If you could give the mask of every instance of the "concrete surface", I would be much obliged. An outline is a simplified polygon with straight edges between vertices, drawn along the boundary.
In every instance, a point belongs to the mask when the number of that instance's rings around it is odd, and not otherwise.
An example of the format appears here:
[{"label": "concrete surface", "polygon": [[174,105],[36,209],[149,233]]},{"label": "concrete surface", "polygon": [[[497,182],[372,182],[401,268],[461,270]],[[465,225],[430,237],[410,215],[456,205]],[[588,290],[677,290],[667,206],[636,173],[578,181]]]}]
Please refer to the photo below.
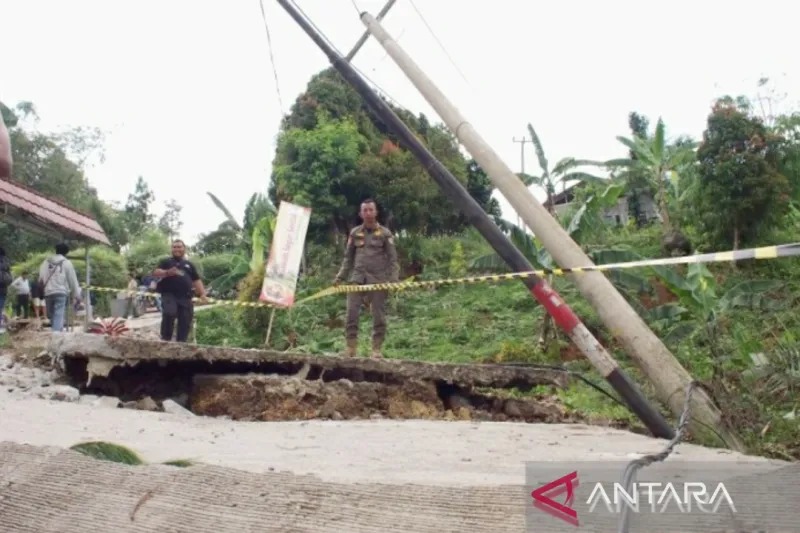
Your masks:
[{"label": "concrete surface", "polygon": [[[105,440],[131,447],[149,461],[158,462],[173,459],[186,459],[253,472],[283,471],[298,474],[314,474],[327,481],[348,483],[369,482],[459,486],[523,485],[525,461],[626,460],[663,449],[664,441],[613,429],[576,425],[404,420],[277,422],[240,422],[202,417],[185,417],[163,413],[108,408],[17,396],[1,391],[0,398],[0,441],[66,447],[87,440]],[[708,449],[693,445],[679,445],[674,458],[735,461],[746,456],[723,450]]]}]

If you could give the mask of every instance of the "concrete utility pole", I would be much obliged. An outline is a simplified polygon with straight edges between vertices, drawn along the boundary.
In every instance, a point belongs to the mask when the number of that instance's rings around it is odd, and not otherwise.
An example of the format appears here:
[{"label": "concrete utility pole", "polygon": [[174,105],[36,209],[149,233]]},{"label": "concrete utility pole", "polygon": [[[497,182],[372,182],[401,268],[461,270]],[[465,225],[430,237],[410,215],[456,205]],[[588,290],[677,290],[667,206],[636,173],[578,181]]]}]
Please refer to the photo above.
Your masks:
[{"label": "concrete utility pole", "polygon": [[[437,112],[457,138],[467,149],[557,262],[563,268],[589,266],[593,263],[495,152],[475,130],[461,113],[391,37],[375,18],[368,13],[362,13],[362,22],[400,68]],[[600,271],[570,276],[614,336],[618,338],[627,352],[653,384],[660,400],[668,405],[677,417],[682,412],[686,389],[691,377],[654,333]],[[698,390],[692,395],[691,410],[691,429],[696,434],[710,437],[709,427],[714,429],[731,448],[742,451],[744,446],[736,433],[724,423],[720,411],[704,391]]]},{"label": "concrete utility pole", "polygon": [[[520,143],[521,147],[520,155],[521,159],[521,169],[520,171],[523,175],[525,172],[525,144],[533,141],[523,136],[521,140],[517,140],[516,137],[512,137],[512,142],[516,143]],[[521,217],[517,213],[517,224],[519,227],[524,229]]]},{"label": "concrete utility pole", "polygon": [[514,143],[521,143],[521,150],[520,154],[521,158],[521,173],[525,174],[525,144],[532,141],[523,136],[521,140],[517,140],[516,137],[511,138]]},{"label": "concrete utility pole", "polygon": [[[373,115],[398,137],[403,145],[410,151],[447,197],[482,235],[509,267],[516,271],[530,272],[534,268],[527,259],[493,221],[466,189],[380,97],[376,94],[350,64],[336,51],[328,43],[305,17],[287,0],[277,0],[282,6],[328,57],[334,67],[359,94],[371,110]],[[554,320],[570,337],[586,357],[612,386],[630,408],[656,437],[673,439],[675,432],[658,410],[653,407],[631,379],[555,291],[541,278],[534,276],[521,279],[534,297]]]},{"label": "concrete utility pole", "polygon": [[[346,59],[348,62],[352,61],[355,55],[366,42],[369,36],[369,31],[365,31],[356,43],[351,51],[347,54]],[[384,6],[379,12],[375,20],[381,21],[385,16],[394,4],[395,4],[396,0],[388,0]]]}]

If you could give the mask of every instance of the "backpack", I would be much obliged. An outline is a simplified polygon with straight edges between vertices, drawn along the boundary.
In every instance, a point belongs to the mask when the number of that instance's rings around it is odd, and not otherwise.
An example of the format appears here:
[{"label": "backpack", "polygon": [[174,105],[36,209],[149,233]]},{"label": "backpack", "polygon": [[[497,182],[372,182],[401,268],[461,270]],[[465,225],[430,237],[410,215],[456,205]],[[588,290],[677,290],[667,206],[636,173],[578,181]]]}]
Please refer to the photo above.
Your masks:
[{"label": "backpack", "polygon": [[10,272],[10,267],[8,263],[8,260],[5,256],[0,259],[0,288],[6,288],[13,282],[13,278]]},{"label": "backpack", "polygon": [[50,262],[48,259],[48,269],[49,273],[42,284],[41,289],[42,293],[44,293],[48,284],[50,280],[54,278],[61,281],[61,285],[66,285],[66,275],[63,271],[63,264],[65,260],[64,258],[56,263]]}]

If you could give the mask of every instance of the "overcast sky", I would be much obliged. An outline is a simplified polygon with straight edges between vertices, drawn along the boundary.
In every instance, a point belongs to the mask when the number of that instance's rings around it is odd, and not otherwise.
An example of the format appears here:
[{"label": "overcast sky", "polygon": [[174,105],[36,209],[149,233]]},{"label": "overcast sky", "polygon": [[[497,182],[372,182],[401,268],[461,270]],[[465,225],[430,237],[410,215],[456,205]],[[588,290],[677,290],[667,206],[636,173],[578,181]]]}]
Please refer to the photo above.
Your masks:
[{"label": "overcast sky", "polygon": [[[414,0],[457,66],[453,65],[408,0],[398,0],[383,24],[514,170],[520,170],[520,145],[511,141],[526,134],[526,123],[534,123],[551,163],[565,156],[602,160],[625,154],[615,135],[627,135],[627,114],[634,109],[652,119],[663,116],[670,138],[682,134],[701,136],[712,99],[724,93],[754,95],[757,78],[770,75],[793,101],[800,99],[800,62],[796,58],[795,21],[784,2],[764,1],[745,9],[718,0],[681,0],[657,4],[630,0],[538,2],[527,0]],[[155,191],[158,211],[172,197],[183,206],[184,238],[193,242],[199,233],[213,230],[224,218],[205,194],[211,190],[238,215],[253,192],[266,192],[281,112],[258,0],[140,0],[136,2],[88,0],[0,0],[2,65],[0,100],[10,106],[21,100],[33,101],[41,117],[38,127],[45,131],[82,124],[107,130],[106,163],[89,169],[88,177],[104,199],[124,202],[141,174]],[[328,66],[327,58],[275,1],[264,0],[285,113],[313,74]],[[440,119],[377,43],[371,38],[355,59],[355,65],[402,106]],[[344,54],[365,30],[351,0],[298,0],[299,4]],[[385,0],[356,0],[358,7],[376,15]],[[532,147],[526,144],[526,171],[538,171]],[[506,218],[515,217],[503,201]]]}]

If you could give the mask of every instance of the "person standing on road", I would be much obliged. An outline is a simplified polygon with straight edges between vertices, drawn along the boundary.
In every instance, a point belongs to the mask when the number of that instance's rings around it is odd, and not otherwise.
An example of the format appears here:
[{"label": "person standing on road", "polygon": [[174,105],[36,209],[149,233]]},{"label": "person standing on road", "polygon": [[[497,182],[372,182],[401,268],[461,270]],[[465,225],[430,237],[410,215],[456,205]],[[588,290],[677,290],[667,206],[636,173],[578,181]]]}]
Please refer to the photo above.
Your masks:
[{"label": "person standing on road", "polygon": [[5,324],[4,313],[6,302],[8,288],[12,283],[11,264],[5,252],[4,248],[0,247],[0,332],[4,332]]},{"label": "person standing on road", "polygon": [[38,319],[46,316],[45,301],[42,287],[40,282],[36,278],[32,278],[30,285],[30,292],[32,301],[32,305],[34,312],[34,316]]},{"label": "person standing on road", "polygon": [[127,286],[126,299],[126,318],[129,319],[138,317],[138,313],[136,307],[138,295],[138,283],[133,273],[129,273],[129,281]]},{"label": "person standing on road", "polygon": [[[378,212],[376,203],[372,198],[362,201],[359,213],[363,223],[352,230],[349,235],[343,262],[334,282],[335,286],[345,280],[359,285],[399,281],[399,264],[393,235],[389,229],[377,223]],[[356,356],[360,313],[362,304],[366,302],[370,304],[373,317],[372,342],[372,357],[379,358],[383,356],[381,350],[386,334],[386,302],[389,292],[388,291],[356,292],[347,294],[347,311],[345,333],[347,347],[344,355],[350,357]]]},{"label": "person standing on road", "polygon": [[29,312],[31,293],[31,288],[27,272],[23,271],[20,276],[14,280],[11,286],[15,289],[16,295],[16,301],[14,307],[14,313],[17,318],[22,318],[27,319],[29,316]]},{"label": "person standing on road", "polygon": [[73,303],[77,304],[80,300],[80,288],[74,266],[66,256],[69,252],[69,246],[64,243],[60,243],[55,246],[55,254],[41,263],[39,271],[39,278],[44,295],[47,314],[50,319],[52,331],[61,332],[64,328],[66,310],[71,294]]},{"label": "person standing on road", "polygon": [[177,323],[176,342],[187,342],[191,327],[194,309],[193,304],[193,289],[203,303],[207,303],[207,295],[203,284],[195,265],[185,257],[186,247],[182,240],[175,240],[172,244],[172,256],[161,261],[152,274],[159,279],[156,290],[161,294],[162,306],[161,339],[165,341],[172,341],[176,319]]}]

